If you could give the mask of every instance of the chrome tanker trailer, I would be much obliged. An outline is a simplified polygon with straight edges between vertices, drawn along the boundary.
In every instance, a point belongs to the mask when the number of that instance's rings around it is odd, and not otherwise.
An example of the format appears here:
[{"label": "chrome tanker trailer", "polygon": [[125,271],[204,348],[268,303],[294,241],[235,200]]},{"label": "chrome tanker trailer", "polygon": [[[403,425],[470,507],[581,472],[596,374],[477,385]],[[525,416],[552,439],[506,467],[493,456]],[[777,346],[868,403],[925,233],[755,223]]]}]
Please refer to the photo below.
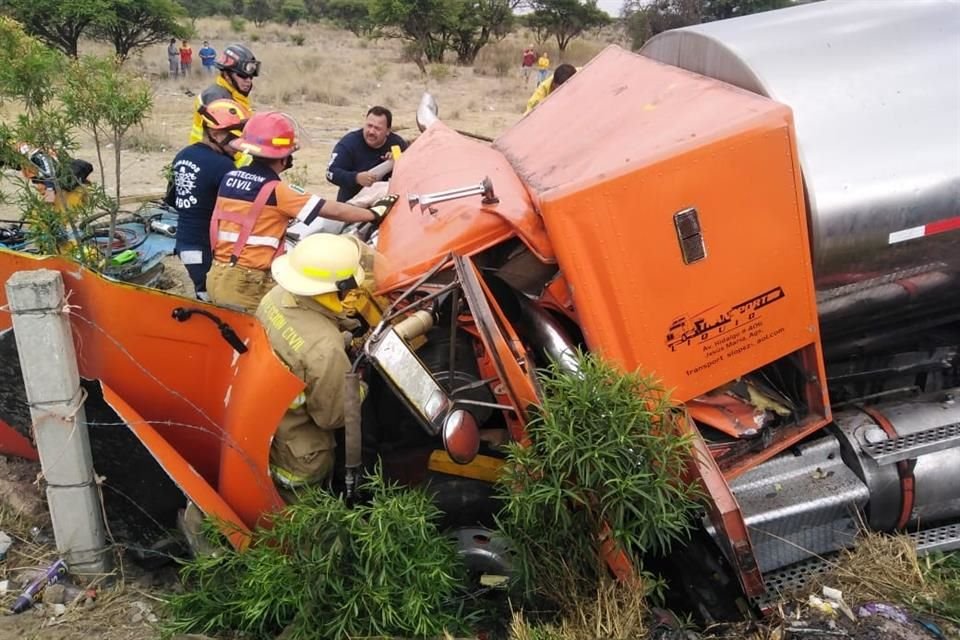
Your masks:
[{"label": "chrome tanker trailer", "polygon": [[[741,475],[731,485],[744,512],[762,572],[779,569],[804,558],[848,545],[859,525],[859,513],[873,529],[915,531],[921,550],[960,547],[960,511],[960,401],[957,353],[960,346],[960,68],[960,3],[940,0],[830,1],[665,32],[649,41],[640,53],[654,60],[715,78],[788,105],[793,112],[809,227],[816,300],[834,423],[821,436]],[[775,584],[804,573],[793,569],[772,575]]]}]

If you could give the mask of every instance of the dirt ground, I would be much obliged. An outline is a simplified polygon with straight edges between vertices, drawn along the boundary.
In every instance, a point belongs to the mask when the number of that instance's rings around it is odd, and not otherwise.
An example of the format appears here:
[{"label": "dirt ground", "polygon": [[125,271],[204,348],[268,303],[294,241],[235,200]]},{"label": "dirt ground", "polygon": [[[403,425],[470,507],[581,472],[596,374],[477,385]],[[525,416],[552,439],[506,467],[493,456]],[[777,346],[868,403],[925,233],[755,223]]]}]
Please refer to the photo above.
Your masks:
[{"label": "dirt ground", "polygon": [[40,468],[38,463],[0,457],[0,529],[11,538],[12,543],[0,567],[0,640],[77,640],[95,638],[110,640],[145,640],[159,637],[159,632],[155,623],[162,612],[161,596],[176,586],[176,575],[171,568],[152,575],[139,569],[122,555],[115,575],[109,581],[68,579],[65,590],[52,589],[38,605],[27,611],[16,615],[10,613],[10,608],[27,583],[57,559],[51,538],[49,517],[37,480]]}]

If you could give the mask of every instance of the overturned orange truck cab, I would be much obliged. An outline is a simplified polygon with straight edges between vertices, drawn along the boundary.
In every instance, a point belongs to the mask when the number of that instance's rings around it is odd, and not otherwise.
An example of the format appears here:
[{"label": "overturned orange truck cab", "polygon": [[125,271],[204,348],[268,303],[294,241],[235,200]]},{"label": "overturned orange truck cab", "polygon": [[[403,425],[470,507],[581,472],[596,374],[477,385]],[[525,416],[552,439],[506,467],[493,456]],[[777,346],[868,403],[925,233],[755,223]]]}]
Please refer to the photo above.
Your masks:
[{"label": "overturned orange truck cab", "polygon": [[[363,408],[363,432],[393,478],[430,485],[467,555],[503,569],[510,558],[482,532],[490,507],[487,483],[497,472],[497,441],[523,439],[528,411],[540,401],[535,371],[552,361],[571,368],[570,351],[581,346],[622,366],[655,374],[683,404],[696,448],[690,471],[703,481],[708,509],[704,528],[748,596],[786,585],[798,562],[851,545],[860,521],[880,530],[929,528],[919,533],[919,545],[946,549],[960,541],[960,409],[954,401],[960,334],[955,288],[958,265],[955,197],[960,167],[947,167],[945,179],[911,191],[921,203],[863,223],[891,180],[858,192],[854,181],[835,199],[849,216],[828,219],[818,160],[843,153],[819,154],[799,137],[794,118],[810,112],[671,64],[610,47],[490,146],[467,138],[444,126],[426,99],[417,114],[424,132],[398,161],[389,187],[401,198],[378,232],[376,280],[382,306],[354,342],[369,366],[370,394]],[[105,399],[191,502],[235,526],[235,542],[281,504],[265,468],[274,425],[302,385],[278,362],[252,316],[102,279],[64,261],[0,252],[0,280],[21,269],[54,268],[64,273],[82,376],[100,381]],[[1,413],[0,444],[6,453],[31,454],[29,425]],[[784,12],[805,12],[809,24],[838,24],[833,2],[769,13],[765,34],[774,34]],[[224,339],[217,325],[195,308],[230,326],[245,350]],[[0,314],[0,347],[8,336],[9,319]],[[939,229],[937,234],[904,234],[906,227]],[[864,233],[843,236],[856,220]],[[684,44],[664,49],[688,54]],[[820,237],[827,221],[835,232]]]},{"label": "overturned orange truck cab", "polygon": [[[699,441],[697,465],[715,507],[714,520],[730,539],[732,555],[753,591],[763,590],[745,524],[725,483],[819,429],[829,421],[801,179],[789,108],[760,96],[611,47],[594,59],[563,89],[488,147],[465,139],[438,122],[432,123],[399,163],[390,186],[405,198],[381,230],[378,247],[387,259],[377,281],[386,292],[400,290],[451,251],[493,285],[489,296],[495,315],[506,320],[478,332],[484,356],[496,360],[502,352],[519,363],[496,370],[516,411],[535,366],[579,343],[628,369],[655,373],[714,438]],[[757,397],[767,394],[791,408],[787,417],[775,417],[727,389],[754,373]],[[433,203],[430,194],[479,183],[486,177],[493,192]],[[777,389],[759,390],[765,380],[777,380]]]}]

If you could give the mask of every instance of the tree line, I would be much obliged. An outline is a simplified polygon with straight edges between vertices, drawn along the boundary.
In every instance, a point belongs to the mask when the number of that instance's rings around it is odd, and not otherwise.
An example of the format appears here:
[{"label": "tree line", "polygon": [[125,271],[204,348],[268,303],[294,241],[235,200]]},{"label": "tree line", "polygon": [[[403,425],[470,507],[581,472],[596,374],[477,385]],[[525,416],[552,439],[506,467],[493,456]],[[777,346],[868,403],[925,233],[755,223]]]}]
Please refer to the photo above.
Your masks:
[{"label": "tree line", "polygon": [[[451,53],[459,64],[472,64],[482,47],[503,38],[519,25],[528,28],[540,44],[553,40],[562,56],[572,40],[615,21],[597,6],[597,0],[0,0],[0,13],[19,21],[30,35],[76,59],[81,38],[90,38],[111,44],[121,62],[137,49],[169,39],[190,37],[196,18],[218,15],[249,18],[257,27],[274,20],[291,26],[304,21],[328,21],[359,36],[375,38],[397,38],[406,42],[407,55],[423,69],[425,62],[440,63]],[[783,7],[797,0],[625,0],[619,21],[634,48],[662,30]]]},{"label": "tree line", "polygon": [[53,48],[72,58],[78,58],[80,39],[85,37],[106,42],[114,47],[117,56],[122,62],[135,50],[164,40],[170,37],[187,37],[190,29],[181,21],[186,15],[181,4],[173,0],[1,0],[0,13],[18,21],[27,33]]},{"label": "tree line", "polygon": [[[596,0],[0,0],[0,13],[18,21],[30,35],[73,58],[78,58],[81,38],[87,38],[110,43],[121,61],[137,50],[173,37],[184,38],[193,35],[196,18],[218,15],[247,18],[258,26],[273,21],[294,25],[303,21],[326,20],[359,36],[375,38],[397,38],[407,42],[407,52],[417,63],[443,61],[445,55],[454,54],[458,64],[472,64],[480,50],[487,44],[502,39],[518,25],[529,26],[540,43],[553,38],[562,53],[572,39],[609,23],[611,17],[596,7]],[[516,15],[521,6],[527,10],[524,15]]]},{"label": "tree line", "polygon": [[632,48],[639,49],[646,40],[663,31],[686,26],[742,16],[816,0],[625,0],[621,11],[623,27],[631,42]]}]

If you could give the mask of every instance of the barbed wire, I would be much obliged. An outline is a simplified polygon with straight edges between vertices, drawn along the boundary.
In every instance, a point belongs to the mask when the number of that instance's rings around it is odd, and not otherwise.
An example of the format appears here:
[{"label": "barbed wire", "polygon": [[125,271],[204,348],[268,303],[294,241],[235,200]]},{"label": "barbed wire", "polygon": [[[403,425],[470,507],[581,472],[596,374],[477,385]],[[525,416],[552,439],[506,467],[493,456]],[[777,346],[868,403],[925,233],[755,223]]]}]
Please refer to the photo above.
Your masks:
[{"label": "barbed wire", "polygon": [[[251,471],[261,488],[269,488],[273,486],[271,481],[270,486],[260,478],[259,469],[255,462],[248,452],[226,433],[222,431],[218,432],[209,427],[171,420],[126,420],[119,416],[119,421],[85,420],[86,427],[105,428],[127,427],[131,428],[138,424],[153,427],[162,426],[175,427],[198,432],[211,437],[217,444],[223,444],[240,455],[244,463]],[[67,441],[69,441],[76,429],[75,422]],[[31,407],[30,402],[18,402],[21,406]],[[148,453],[150,448],[141,442]],[[105,399],[103,399],[104,404],[109,405]],[[112,412],[117,412],[111,407]]]},{"label": "barbed wire", "polygon": [[[247,466],[257,486],[268,494],[274,488],[268,474],[262,473],[248,451],[216,420],[186,395],[172,388],[140,362],[132,352],[117,338],[95,321],[81,313],[79,306],[66,303],[61,312],[84,323],[101,334],[128,360],[145,376],[166,393],[184,404],[210,424],[206,426],[170,420],[152,420],[128,421],[122,419],[116,422],[86,421],[87,426],[102,427],[130,427],[141,424],[152,427],[161,426],[182,428],[196,431],[211,436],[219,444],[223,445],[238,454],[243,463]],[[78,354],[82,353],[85,346],[80,332],[72,331]],[[24,402],[27,407],[33,409],[29,402]],[[0,310],[10,313],[9,309],[4,308]],[[111,411],[120,415],[112,406]],[[110,405],[104,397],[104,404]]]}]

